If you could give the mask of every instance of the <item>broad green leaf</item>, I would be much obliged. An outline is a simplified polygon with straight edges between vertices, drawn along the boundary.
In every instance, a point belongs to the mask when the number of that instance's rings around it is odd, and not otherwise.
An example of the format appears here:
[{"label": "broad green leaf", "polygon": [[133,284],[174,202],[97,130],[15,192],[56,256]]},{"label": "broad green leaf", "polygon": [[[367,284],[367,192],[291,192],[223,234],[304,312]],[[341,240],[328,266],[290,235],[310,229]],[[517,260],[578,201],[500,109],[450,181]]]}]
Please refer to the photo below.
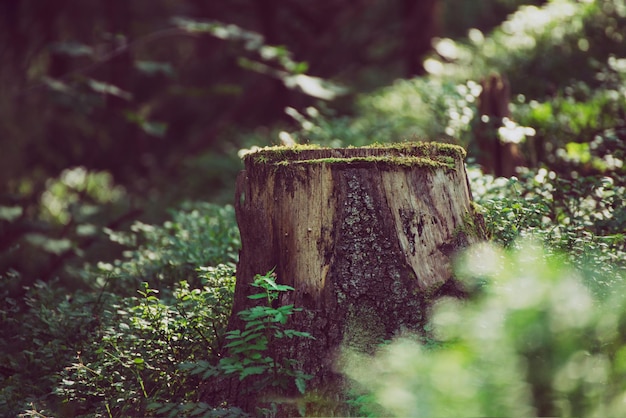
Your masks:
[{"label": "broad green leaf", "polygon": [[251,334],[246,336],[243,341],[246,342],[263,336],[263,334],[261,333],[253,333]]},{"label": "broad green leaf", "polygon": [[315,339],[310,333],[306,332],[299,331],[293,330],[285,330],[284,333],[288,338],[299,337],[306,338]]},{"label": "broad green leaf", "polygon": [[[267,328],[267,325],[261,321],[252,321],[255,323],[252,323],[246,324],[246,332],[245,330],[246,335],[250,333],[256,332]],[[250,325],[250,327],[247,326]]]},{"label": "broad green leaf", "polygon": [[301,377],[299,377],[295,379],[295,384],[299,392],[304,395],[306,388],[306,380]]},{"label": "broad green leaf", "polygon": [[266,366],[254,366],[252,367],[248,367],[244,368],[240,375],[239,381],[243,380],[246,377],[252,375],[258,375],[262,374],[266,372],[267,368]]},{"label": "broad green leaf", "polygon": [[108,94],[121,98],[128,101],[132,100],[132,93],[125,91],[114,85],[104,82],[93,79],[88,79],[87,82],[88,86],[97,93]]},{"label": "broad green leaf", "polygon": [[267,342],[266,340],[261,340],[252,345],[248,346],[248,349],[251,350],[255,350],[262,351],[267,350],[268,347]]},{"label": "broad green leaf", "polygon": [[274,317],[274,321],[279,323],[284,324],[287,322],[288,316],[287,316],[282,312],[277,312]]},{"label": "broad green leaf", "polygon": [[171,64],[166,62],[148,61],[135,61],[134,66],[140,71],[149,75],[159,74],[160,73],[170,77],[174,77],[174,70]]},{"label": "broad green leaf", "polygon": [[295,290],[292,286],[286,285],[275,284],[275,290],[280,291],[293,291]]},{"label": "broad green leaf", "polygon": [[239,339],[241,340],[236,340],[229,343],[224,346],[228,348],[233,348],[239,346],[243,344],[245,344],[246,341]]},{"label": "broad green leaf", "polygon": [[23,212],[22,207],[18,206],[0,206],[0,220],[5,220],[10,222],[18,218],[22,215]]}]

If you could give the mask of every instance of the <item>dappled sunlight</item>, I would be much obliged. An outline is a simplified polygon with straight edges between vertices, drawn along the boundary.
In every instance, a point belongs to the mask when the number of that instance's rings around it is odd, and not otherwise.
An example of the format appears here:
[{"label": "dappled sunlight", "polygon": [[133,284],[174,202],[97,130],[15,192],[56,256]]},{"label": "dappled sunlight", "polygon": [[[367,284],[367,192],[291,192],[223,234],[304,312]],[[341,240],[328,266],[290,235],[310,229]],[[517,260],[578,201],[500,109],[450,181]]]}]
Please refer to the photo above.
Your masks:
[{"label": "dappled sunlight", "polygon": [[67,225],[73,218],[88,219],[90,215],[96,214],[99,210],[95,205],[101,205],[115,203],[126,197],[126,190],[122,186],[114,184],[111,174],[107,172],[87,171],[86,167],[76,167],[71,169],[67,169],[62,172],[58,179],[49,179],[47,183],[47,190],[42,193],[41,201],[43,211],[42,218],[47,219],[53,219],[60,224]]}]

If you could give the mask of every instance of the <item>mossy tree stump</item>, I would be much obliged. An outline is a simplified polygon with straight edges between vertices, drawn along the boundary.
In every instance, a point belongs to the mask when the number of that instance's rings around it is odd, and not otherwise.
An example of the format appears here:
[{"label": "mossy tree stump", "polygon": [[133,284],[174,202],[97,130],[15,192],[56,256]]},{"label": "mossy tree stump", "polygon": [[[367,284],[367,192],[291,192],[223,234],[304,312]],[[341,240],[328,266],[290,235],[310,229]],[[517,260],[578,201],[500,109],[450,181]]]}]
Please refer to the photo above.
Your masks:
[{"label": "mossy tree stump", "polygon": [[451,279],[451,253],[475,239],[467,230],[467,221],[472,214],[471,197],[463,161],[465,153],[462,148],[447,144],[425,143],[404,143],[392,145],[358,148],[330,149],[307,147],[277,147],[264,149],[244,156],[245,168],[237,180],[236,211],[242,246],[238,265],[234,306],[229,329],[244,327],[235,313],[247,308],[254,302],[246,297],[255,291],[250,285],[256,275],[275,269],[277,282],[295,287],[278,303],[304,308],[293,319],[290,328],[311,332],[316,340],[300,339],[288,340],[284,351],[300,362],[304,372],[314,375],[313,386],[320,387],[336,381],[333,364],[339,348],[345,346],[370,353],[381,342],[405,330],[419,330],[424,324],[427,299]]}]

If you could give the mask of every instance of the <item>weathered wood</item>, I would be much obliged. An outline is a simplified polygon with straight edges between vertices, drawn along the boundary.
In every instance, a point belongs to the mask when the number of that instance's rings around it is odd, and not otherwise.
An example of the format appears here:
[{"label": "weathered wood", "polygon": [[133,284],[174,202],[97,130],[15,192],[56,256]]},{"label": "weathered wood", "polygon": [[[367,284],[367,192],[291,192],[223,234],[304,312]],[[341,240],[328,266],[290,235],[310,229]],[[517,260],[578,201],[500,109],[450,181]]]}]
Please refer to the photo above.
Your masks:
[{"label": "weathered wood", "polygon": [[[461,147],[445,144],[423,143],[405,143],[393,145],[360,148],[328,149],[305,147],[265,149],[245,156],[245,169],[237,180],[236,211],[242,245],[237,271],[237,281],[233,313],[250,307],[251,284],[255,275],[275,268],[278,282],[296,288],[279,302],[304,308],[290,327],[310,332],[316,340],[295,340],[284,351],[299,360],[305,372],[316,375],[312,385],[320,387],[336,380],[333,367],[336,351],[343,345],[367,352],[403,330],[418,330],[424,325],[427,300],[451,278],[451,255],[459,248],[477,239],[467,232],[467,222],[472,217],[471,197],[463,161],[465,153]],[[238,317],[233,314],[229,328],[242,328]]]}]

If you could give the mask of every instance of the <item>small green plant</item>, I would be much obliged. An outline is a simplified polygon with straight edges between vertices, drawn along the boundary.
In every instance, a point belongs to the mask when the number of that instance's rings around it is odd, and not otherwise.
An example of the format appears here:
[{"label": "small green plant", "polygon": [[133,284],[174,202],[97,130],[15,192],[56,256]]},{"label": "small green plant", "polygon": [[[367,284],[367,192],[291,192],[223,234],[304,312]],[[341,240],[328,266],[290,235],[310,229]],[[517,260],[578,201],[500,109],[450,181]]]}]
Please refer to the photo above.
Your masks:
[{"label": "small green plant", "polygon": [[274,274],[272,270],[265,275],[257,275],[252,286],[259,288],[261,292],[248,297],[254,300],[263,299],[267,304],[243,310],[238,314],[246,323],[244,331],[234,330],[227,333],[226,338],[231,341],[225,346],[230,350],[231,356],[222,360],[220,366],[226,374],[237,373],[241,381],[248,376],[255,375],[263,376],[258,386],[278,386],[284,388],[288,386],[289,379],[293,378],[296,386],[302,394],[305,390],[305,381],[312,377],[296,369],[296,362],[292,359],[277,359],[275,355],[275,347],[279,339],[299,337],[304,338],[314,338],[308,333],[285,328],[288,318],[294,313],[301,310],[293,305],[286,305],[272,308],[274,301],[278,299],[281,292],[294,291],[293,287],[276,283]]},{"label": "small green plant", "polygon": [[259,288],[260,292],[248,297],[253,300],[263,300],[264,304],[245,309],[238,314],[245,323],[244,330],[234,330],[227,332],[225,337],[228,342],[225,346],[228,350],[229,356],[222,359],[215,368],[206,362],[182,365],[184,369],[191,370],[191,374],[201,374],[205,378],[221,375],[237,375],[241,381],[254,375],[256,379],[249,389],[257,391],[267,388],[275,388],[288,389],[292,382],[301,394],[305,393],[306,383],[312,376],[306,374],[297,368],[297,361],[290,358],[280,358],[278,348],[280,340],[287,338],[315,338],[308,333],[287,328],[286,324],[290,316],[302,309],[289,305],[272,307],[281,293],[294,290],[292,286],[277,284],[273,270],[264,275],[256,275],[252,286]]}]

